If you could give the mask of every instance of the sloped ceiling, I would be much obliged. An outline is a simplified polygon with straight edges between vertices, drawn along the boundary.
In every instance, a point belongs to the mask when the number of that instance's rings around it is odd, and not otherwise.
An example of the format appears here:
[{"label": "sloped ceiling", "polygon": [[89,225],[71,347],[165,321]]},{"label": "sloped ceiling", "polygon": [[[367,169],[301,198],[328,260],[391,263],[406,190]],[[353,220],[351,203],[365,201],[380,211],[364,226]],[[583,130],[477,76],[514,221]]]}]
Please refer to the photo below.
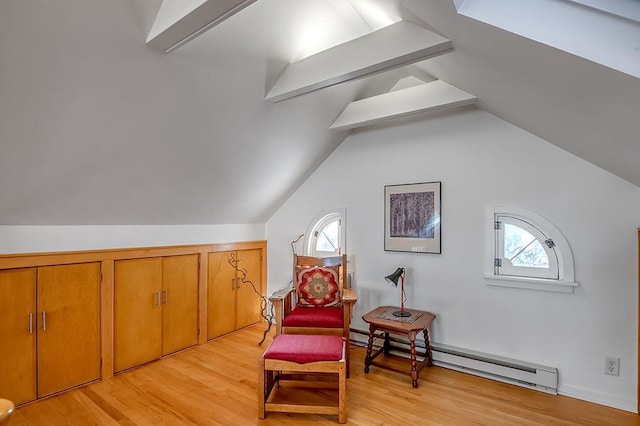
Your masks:
[{"label": "sloped ceiling", "polygon": [[[264,100],[266,94],[289,62],[370,32],[374,26],[348,2],[335,0],[260,0],[168,55],[144,45],[161,0],[7,0],[0,2],[0,225],[40,224],[212,224],[264,222],[299,185],[349,134],[328,128],[350,101],[385,92],[407,73],[399,70],[324,89],[276,104]],[[457,14],[451,0],[375,0],[384,11],[431,28],[453,41],[455,52],[418,64],[423,72],[477,95],[483,108],[640,186],[640,126],[636,117],[640,108],[640,86],[635,78],[498,29]]]},{"label": "sloped ceiling", "polygon": [[[452,2],[408,0],[403,3],[407,14],[429,18],[429,22],[435,29],[454,41],[455,54],[443,56],[421,64],[423,70],[478,96],[480,107],[640,187],[640,123],[637,118],[640,113],[640,79],[469,18],[456,14]],[[541,172],[553,172],[545,170],[541,164]]]}]

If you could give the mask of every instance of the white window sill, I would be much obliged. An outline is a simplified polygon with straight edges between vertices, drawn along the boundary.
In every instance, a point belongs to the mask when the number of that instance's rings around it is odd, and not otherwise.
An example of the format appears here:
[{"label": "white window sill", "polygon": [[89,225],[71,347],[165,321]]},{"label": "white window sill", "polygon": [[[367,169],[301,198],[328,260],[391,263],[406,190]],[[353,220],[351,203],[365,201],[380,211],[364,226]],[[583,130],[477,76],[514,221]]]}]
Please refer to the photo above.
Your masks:
[{"label": "white window sill", "polygon": [[487,285],[492,286],[509,287],[513,288],[530,289],[544,291],[568,293],[573,293],[575,287],[579,286],[579,283],[572,281],[556,280],[550,279],[507,276],[501,276],[490,274],[484,274]]}]

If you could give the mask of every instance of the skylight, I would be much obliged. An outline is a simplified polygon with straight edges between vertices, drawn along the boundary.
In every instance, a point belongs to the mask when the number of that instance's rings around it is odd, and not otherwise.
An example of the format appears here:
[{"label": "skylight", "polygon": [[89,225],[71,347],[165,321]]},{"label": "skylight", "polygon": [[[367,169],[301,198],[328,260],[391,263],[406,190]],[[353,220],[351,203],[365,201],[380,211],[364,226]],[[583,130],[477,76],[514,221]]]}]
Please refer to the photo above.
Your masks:
[{"label": "skylight", "polygon": [[629,19],[640,23],[640,2],[637,0],[565,0],[588,6],[620,17]]},{"label": "skylight", "polygon": [[633,76],[640,77],[640,1],[633,0],[452,0],[459,14],[469,17],[536,41],[559,49]]}]

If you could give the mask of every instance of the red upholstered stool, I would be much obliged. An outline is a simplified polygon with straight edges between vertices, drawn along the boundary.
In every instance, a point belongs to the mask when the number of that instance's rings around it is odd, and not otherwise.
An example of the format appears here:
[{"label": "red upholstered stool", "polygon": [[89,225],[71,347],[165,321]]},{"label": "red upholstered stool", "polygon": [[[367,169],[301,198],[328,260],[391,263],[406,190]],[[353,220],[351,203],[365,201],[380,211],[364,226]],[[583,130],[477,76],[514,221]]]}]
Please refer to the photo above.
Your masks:
[{"label": "red upholstered stool", "polygon": [[[258,396],[258,413],[260,419],[264,419],[267,412],[307,413],[320,414],[336,414],[340,423],[346,423],[346,377],[345,342],[341,336],[281,334],[276,336],[259,361]],[[337,374],[338,402],[333,405],[312,405],[275,402],[271,397],[274,386],[278,383],[284,386],[286,381],[291,374],[303,375],[322,374],[326,373]],[[316,388],[323,387],[335,387],[335,381],[327,386],[327,382],[295,380],[295,386]]]}]

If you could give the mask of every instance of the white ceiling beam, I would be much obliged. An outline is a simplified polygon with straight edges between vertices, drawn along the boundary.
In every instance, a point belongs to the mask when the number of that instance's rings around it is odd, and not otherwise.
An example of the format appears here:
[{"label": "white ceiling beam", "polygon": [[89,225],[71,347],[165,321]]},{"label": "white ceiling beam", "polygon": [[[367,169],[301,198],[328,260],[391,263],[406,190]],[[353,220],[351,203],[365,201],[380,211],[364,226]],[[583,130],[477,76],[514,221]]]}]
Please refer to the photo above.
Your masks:
[{"label": "white ceiling beam", "polygon": [[167,53],[190,41],[258,0],[164,0],[147,39],[146,43],[150,46],[160,49]]},{"label": "white ceiling beam", "polygon": [[328,49],[289,65],[266,96],[269,101],[278,102],[320,89],[358,78],[404,66],[452,51],[451,41],[421,27],[405,21],[400,21],[363,36]]},{"label": "white ceiling beam", "polygon": [[352,102],[347,107],[329,128],[335,130],[345,130],[375,124],[392,119],[425,112],[457,107],[477,102],[477,97],[440,80],[431,82]]}]

